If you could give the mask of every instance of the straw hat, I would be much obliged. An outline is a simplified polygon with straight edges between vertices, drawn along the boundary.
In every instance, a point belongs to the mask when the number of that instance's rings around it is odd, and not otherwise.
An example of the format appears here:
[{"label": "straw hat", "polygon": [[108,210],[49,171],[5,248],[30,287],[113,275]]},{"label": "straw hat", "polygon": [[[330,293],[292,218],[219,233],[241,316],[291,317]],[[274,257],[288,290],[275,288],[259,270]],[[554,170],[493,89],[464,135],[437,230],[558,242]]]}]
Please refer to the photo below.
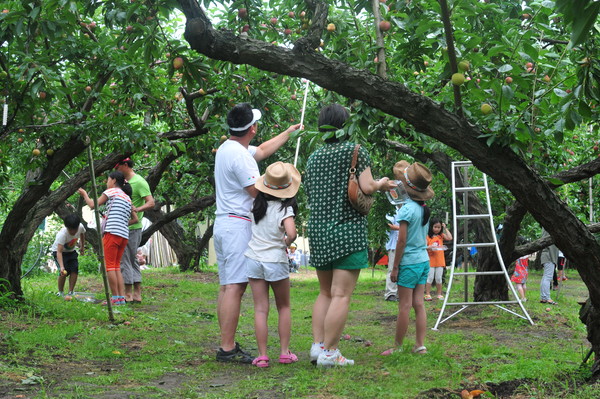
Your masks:
[{"label": "straw hat", "polygon": [[268,166],[265,174],[259,177],[254,186],[260,191],[278,198],[290,198],[295,196],[299,188],[301,178],[297,169],[291,164],[278,161]]},{"label": "straw hat", "polygon": [[417,162],[410,164],[406,161],[403,160],[396,163],[392,169],[396,179],[402,182],[410,198],[416,201],[426,201],[434,196],[434,191],[429,186],[432,180],[432,175],[429,169],[424,165]]}]

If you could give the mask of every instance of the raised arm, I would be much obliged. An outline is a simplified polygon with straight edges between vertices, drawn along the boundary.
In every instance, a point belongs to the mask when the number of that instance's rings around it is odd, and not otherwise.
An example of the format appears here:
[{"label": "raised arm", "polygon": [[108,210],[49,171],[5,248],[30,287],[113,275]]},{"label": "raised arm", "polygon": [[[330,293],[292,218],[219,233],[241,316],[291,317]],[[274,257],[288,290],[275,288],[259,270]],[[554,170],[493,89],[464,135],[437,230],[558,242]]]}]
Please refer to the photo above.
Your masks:
[{"label": "raised arm", "polygon": [[274,153],[289,140],[290,133],[297,130],[301,128],[301,124],[296,124],[291,126],[283,132],[258,146],[254,157],[257,162],[261,161],[267,158]]}]

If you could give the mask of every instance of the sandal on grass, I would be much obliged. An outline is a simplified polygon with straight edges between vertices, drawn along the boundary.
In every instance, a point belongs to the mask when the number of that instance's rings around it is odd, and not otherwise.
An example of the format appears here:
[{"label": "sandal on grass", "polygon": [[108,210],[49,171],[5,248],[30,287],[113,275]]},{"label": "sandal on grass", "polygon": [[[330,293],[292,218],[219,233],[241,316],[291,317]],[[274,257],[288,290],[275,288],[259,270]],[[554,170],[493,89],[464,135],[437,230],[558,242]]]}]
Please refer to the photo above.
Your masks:
[{"label": "sandal on grass", "polygon": [[548,300],[541,300],[540,303],[548,304],[553,305],[557,305],[558,303],[550,299]]},{"label": "sandal on grass", "polygon": [[432,301],[432,299],[431,295],[425,295],[424,297],[425,301]]},{"label": "sandal on grass", "polygon": [[260,357],[256,357],[252,362],[252,365],[254,365],[260,368],[264,368],[269,367],[269,357],[267,356],[258,356]]},{"label": "sandal on grass", "polygon": [[398,347],[396,348],[391,348],[380,353],[381,356],[388,356],[393,354],[397,352],[403,352],[403,347]]},{"label": "sandal on grass", "polygon": [[280,355],[279,359],[279,363],[284,364],[290,364],[298,361],[298,357],[290,351],[288,351],[288,354],[284,355]]},{"label": "sandal on grass", "polygon": [[427,348],[424,346],[420,346],[413,349],[412,352],[416,354],[427,354]]}]

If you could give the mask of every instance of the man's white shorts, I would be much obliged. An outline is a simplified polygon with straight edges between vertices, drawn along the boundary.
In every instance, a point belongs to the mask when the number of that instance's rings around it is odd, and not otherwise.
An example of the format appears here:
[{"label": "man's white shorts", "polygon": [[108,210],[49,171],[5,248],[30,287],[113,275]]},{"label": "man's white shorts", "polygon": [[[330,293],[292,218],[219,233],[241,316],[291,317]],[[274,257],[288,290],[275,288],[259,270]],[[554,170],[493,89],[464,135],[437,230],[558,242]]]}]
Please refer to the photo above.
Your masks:
[{"label": "man's white shorts", "polygon": [[262,262],[246,257],[247,274],[248,278],[261,279],[270,282],[278,281],[289,278],[289,263],[278,263]]},{"label": "man's white shorts", "polygon": [[226,216],[217,217],[214,226],[213,237],[214,245],[217,257],[219,280],[221,285],[244,283],[248,282],[246,271],[246,258],[244,254],[248,246],[252,233],[252,223],[250,219]]}]

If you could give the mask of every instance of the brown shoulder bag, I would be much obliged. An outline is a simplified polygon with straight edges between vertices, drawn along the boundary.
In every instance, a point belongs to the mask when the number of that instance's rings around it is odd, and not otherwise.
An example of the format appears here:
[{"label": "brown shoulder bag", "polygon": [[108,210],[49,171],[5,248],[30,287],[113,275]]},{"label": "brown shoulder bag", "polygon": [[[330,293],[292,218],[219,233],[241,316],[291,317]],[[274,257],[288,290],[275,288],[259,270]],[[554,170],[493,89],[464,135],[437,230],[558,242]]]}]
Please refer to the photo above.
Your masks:
[{"label": "brown shoulder bag", "polygon": [[357,143],[354,149],[350,170],[349,168],[348,193],[349,201],[352,207],[362,215],[367,215],[373,203],[374,199],[373,195],[368,195],[363,192],[360,187],[358,178],[356,175],[356,166],[360,145]]}]

